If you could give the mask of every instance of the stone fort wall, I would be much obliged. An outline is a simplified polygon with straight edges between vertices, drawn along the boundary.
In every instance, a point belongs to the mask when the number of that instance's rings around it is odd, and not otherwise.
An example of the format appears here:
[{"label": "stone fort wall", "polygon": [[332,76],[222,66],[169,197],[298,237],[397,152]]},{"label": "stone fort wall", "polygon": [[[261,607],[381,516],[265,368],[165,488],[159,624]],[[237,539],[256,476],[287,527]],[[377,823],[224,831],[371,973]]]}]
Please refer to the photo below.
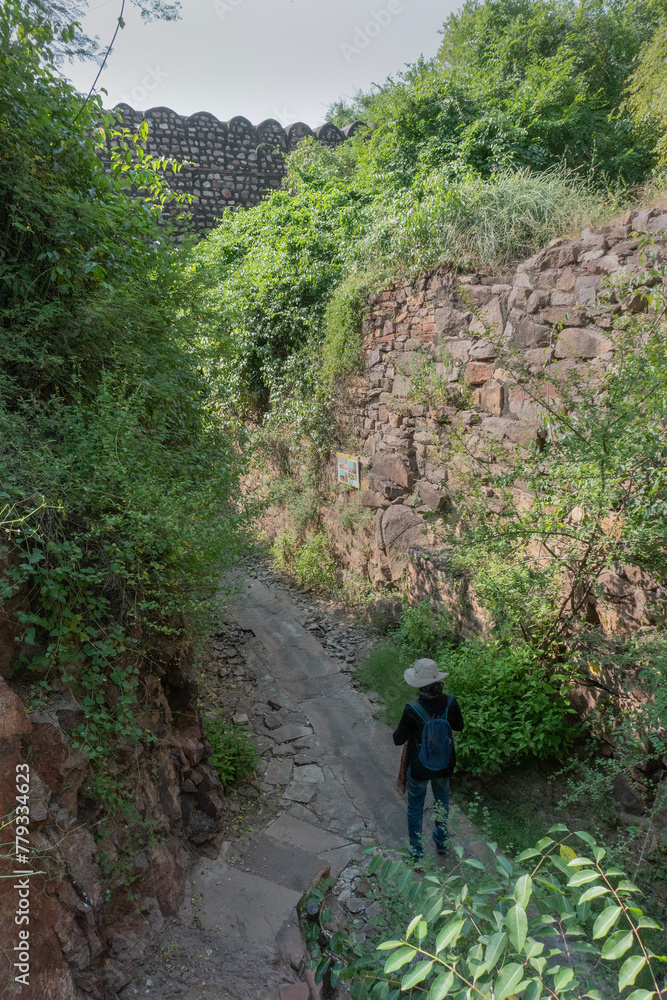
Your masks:
[{"label": "stone fort wall", "polygon": [[174,190],[195,196],[190,208],[194,229],[198,231],[210,229],[226,208],[246,208],[257,204],[267,193],[280,187],[286,172],[285,157],[307,136],[311,136],[327,148],[335,148],[361,128],[364,123],[356,122],[341,130],[329,122],[313,130],[300,121],[285,128],[275,119],[268,119],[255,126],[244,117],[236,116],[226,122],[219,121],[213,114],[202,112],[186,117],[164,107],[155,107],[144,112],[136,111],[126,104],[118,104],[114,110],[119,113],[125,126],[134,129],[144,121],[150,123],[146,150],[157,156],[173,157],[185,164],[180,172],[169,174],[170,184]]}]

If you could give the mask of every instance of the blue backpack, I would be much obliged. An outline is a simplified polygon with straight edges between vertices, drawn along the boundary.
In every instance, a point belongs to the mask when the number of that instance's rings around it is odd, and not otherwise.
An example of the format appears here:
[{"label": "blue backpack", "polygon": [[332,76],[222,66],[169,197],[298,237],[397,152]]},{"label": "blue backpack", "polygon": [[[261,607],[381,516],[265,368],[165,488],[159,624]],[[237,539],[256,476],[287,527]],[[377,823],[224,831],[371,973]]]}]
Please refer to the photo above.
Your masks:
[{"label": "blue backpack", "polygon": [[439,771],[447,768],[452,758],[453,746],[453,734],[451,726],[448,720],[448,714],[452,695],[447,698],[447,706],[443,716],[435,718],[430,716],[419,702],[411,702],[410,706],[424,723],[418,757],[419,761],[426,770]]}]

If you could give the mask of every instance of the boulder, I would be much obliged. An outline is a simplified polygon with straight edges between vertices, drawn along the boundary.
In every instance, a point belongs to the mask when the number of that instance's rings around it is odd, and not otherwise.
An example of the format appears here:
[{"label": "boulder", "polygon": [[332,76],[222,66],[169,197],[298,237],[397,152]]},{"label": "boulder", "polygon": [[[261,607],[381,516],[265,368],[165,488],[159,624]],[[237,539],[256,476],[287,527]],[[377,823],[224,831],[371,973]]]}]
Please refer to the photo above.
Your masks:
[{"label": "boulder", "polygon": [[385,551],[390,577],[393,580],[399,579],[408,564],[410,548],[423,546],[424,542],[425,529],[423,517],[410,507],[400,504],[388,507],[383,513],[380,524],[380,530]]},{"label": "boulder", "polygon": [[449,500],[448,495],[445,491],[438,489],[430,483],[425,481],[420,481],[417,485],[420,498],[426,506],[435,511],[444,509],[447,505]]},{"label": "boulder", "polygon": [[650,232],[654,234],[660,233],[665,235],[667,232],[667,213],[663,213],[652,218],[645,227]]},{"label": "boulder", "polygon": [[634,816],[640,816],[644,810],[644,803],[640,794],[627,777],[623,774],[617,774],[614,780],[611,793],[611,797],[620,804],[623,809]]},{"label": "boulder", "polygon": [[573,358],[592,358],[601,356],[611,350],[613,345],[602,333],[590,327],[581,328],[577,327],[569,327],[562,330],[555,345],[555,355],[556,359]]},{"label": "boulder", "polygon": [[481,391],[481,406],[488,412],[496,416],[501,416],[505,407],[506,397],[506,390],[504,386],[495,379],[492,378],[483,384]]},{"label": "boulder", "polygon": [[413,484],[413,475],[403,458],[399,454],[385,453],[378,453],[372,457],[370,464],[374,474],[382,478],[387,479],[407,489],[411,489]]},{"label": "boulder", "polygon": [[435,309],[435,332],[437,336],[443,333],[460,329],[466,324],[466,314],[448,306],[442,306]]},{"label": "boulder", "polygon": [[516,320],[513,319],[506,329],[506,334],[509,334],[508,341],[510,347],[522,350],[530,348],[547,346],[550,340],[551,328],[545,324],[537,323],[526,315]]}]

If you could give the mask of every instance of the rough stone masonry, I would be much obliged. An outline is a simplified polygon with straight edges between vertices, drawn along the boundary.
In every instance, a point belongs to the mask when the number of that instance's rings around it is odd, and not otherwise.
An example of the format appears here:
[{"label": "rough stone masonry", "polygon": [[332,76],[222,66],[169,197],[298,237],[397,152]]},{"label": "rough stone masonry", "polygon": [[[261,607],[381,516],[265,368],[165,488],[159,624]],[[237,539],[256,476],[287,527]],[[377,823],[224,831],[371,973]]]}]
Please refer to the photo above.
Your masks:
[{"label": "rough stone masonry", "polygon": [[[510,450],[532,442],[541,429],[540,407],[504,368],[491,340],[514,348],[533,373],[545,368],[557,378],[574,367],[591,379],[606,368],[614,354],[608,334],[615,314],[647,308],[641,293],[620,302],[606,285],[621,274],[642,274],[641,243],[631,233],[645,230],[656,237],[654,251],[659,260],[667,259],[667,240],[657,235],[667,233],[667,210],[652,209],[628,214],[622,224],[585,230],[578,239],[557,239],[509,275],[459,274],[451,267],[437,267],[412,282],[396,282],[369,301],[364,322],[365,372],[354,378],[340,407],[350,432],[348,451],[357,448],[361,459],[361,490],[335,489],[335,465],[328,470],[335,500],[322,511],[345,577],[395,586],[404,579],[413,598],[431,596],[459,608],[462,594],[452,588],[452,579],[433,533],[438,511],[446,509],[456,469],[451,447],[452,427],[464,434],[471,452],[488,437]],[[660,584],[636,566],[604,570],[599,582],[605,593],[596,599],[595,613],[606,631],[633,630],[650,623],[650,610],[667,598]],[[434,374],[454,399],[458,390],[463,404],[433,407],[415,399],[415,384],[424,370]],[[484,623],[469,592],[465,628],[481,631]],[[282,512],[274,510],[263,521],[269,537],[280,531]]]},{"label": "rough stone masonry", "polygon": [[[413,284],[395,283],[372,302],[365,321],[366,374],[353,385],[349,416],[359,438],[365,469],[362,475],[362,504],[375,511],[374,549],[367,570],[372,580],[395,581],[408,569],[414,578],[433,571],[419,555],[428,555],[429,537],[424,515],[443,508],[448,502],[447,481],[455,472],[448,462],[450,428],[425,406],[410,399],[413,380],[423,365],[433,362],[436,375],[454,392],[460,386],[472,387],[472,401],[465,410],[451,407],[448,416],[468,437],[472,451],[481,433],[512,449],[533,441],[541,428],[540,407],[504,368],[490,339],[517,350],[533,372],[545,367],[556,377],[575,367],[590,379],[603,371],[613,357],[613,345],[607,334],[615,314],[647,308],[642,294],[618,302],[606,279],[645,271],[640,241],[631,234],[644,230],[656,237],[654,252],[659,259],[667,256],[667,217],[665,210],[651,209],[627,214],[622,224],[585,230],[577,240],[557,239],[508,276],[460,275],[442,267],[428,273]],[[636,627],[646,623],[646,607],[660,598],[656,583],[638,568],[625,567],[617,573],[607,570],[600,581],[607,595],[598,609],[603,628]],[[415,494],[420,498],[416,507],[405,503]]]},{"label": "rough stone masonry", "polygon": [[194,229],[198,231],[212,228],[226,208],[245,208],[255,205],[269,192],[279,188],[286,173],[285,157],[308,135],[327,148],[335,148],[362,128],[365,123],[355,122],[340,130],[329,121],[314,130],[300,121],[283,128],[277,120],[267,119],[256,126],[243,116],[235,116],[227,122],[220,121],[212,114],[202,112],[186,117],[164,107],[155,107],[144,112],[136,111],[126,104],[118,104],[114,110],[119,114],[125,127],[135,129],[144,121],[149,123],[149,131],[145,149],[157,157],[172,157],[185,165],[178,173],[169,172],[169,184],[175,192],[192,194],[194,199],[189,208]]}]

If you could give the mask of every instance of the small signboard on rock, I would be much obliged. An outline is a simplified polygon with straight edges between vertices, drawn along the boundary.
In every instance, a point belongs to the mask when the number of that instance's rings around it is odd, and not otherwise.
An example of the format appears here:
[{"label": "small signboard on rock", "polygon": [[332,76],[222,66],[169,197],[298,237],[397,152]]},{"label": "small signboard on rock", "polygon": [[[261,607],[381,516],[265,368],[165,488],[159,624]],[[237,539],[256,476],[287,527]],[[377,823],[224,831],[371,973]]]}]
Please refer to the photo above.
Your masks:
[{"label": "small signboard on rock", "polygon": [[337,468],[337,483],[346,485],[357,488],[360,488],[360,482],[359,459],[353,456],[342,454],[336,454]]}]

